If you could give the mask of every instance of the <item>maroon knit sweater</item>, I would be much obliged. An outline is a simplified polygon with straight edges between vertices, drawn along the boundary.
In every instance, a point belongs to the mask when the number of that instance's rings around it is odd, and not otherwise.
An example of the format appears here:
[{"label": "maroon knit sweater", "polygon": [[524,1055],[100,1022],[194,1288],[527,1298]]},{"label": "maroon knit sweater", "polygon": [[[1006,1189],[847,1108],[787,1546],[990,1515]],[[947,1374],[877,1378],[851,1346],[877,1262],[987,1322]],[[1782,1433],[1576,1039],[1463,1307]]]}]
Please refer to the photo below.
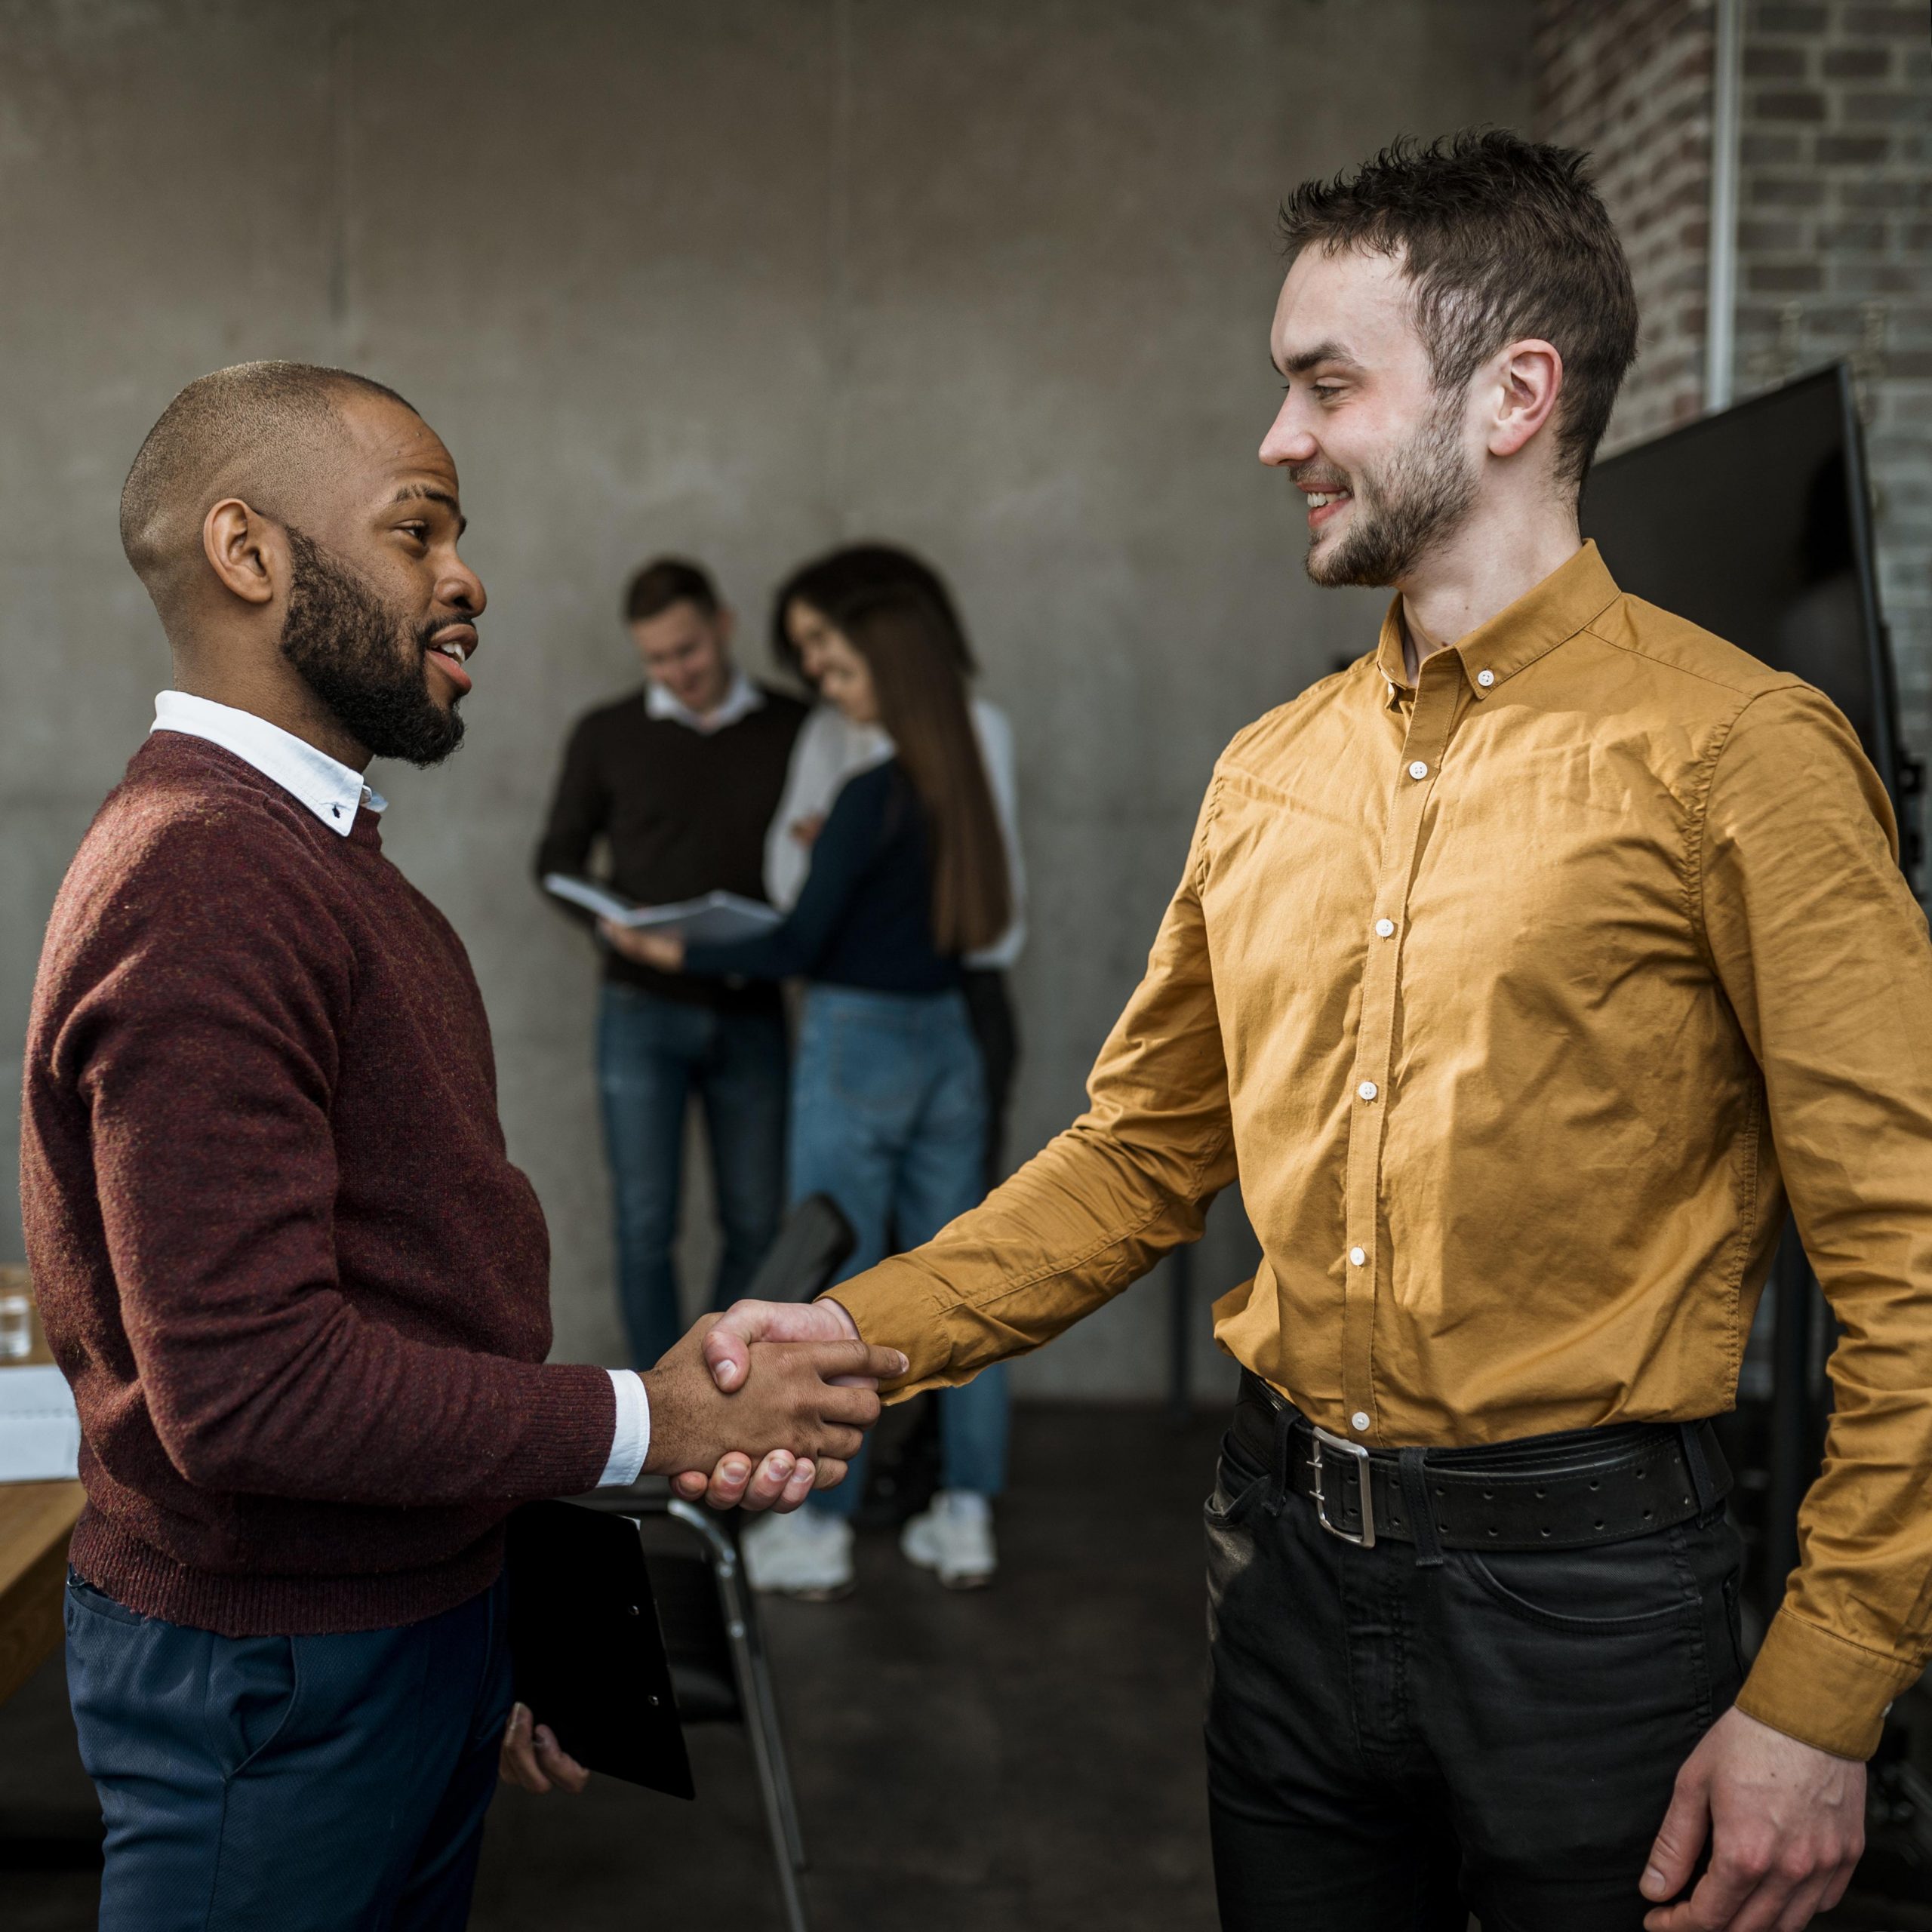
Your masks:
[{"label": "maroon knit sweater", "polygon": [[87,1580],[137,1611],[232,1635],[379,1628],[433,1616],[489,1586],[501,1564],[501,1520],[519,1500],[586,1490],[601,1475],[615,1430],[614,1395],[601,1367],[548,1365],[547,1233],[532,1189],[505,1154],[486,1017],[464,949],[447,922],[382,854],[376,817],[364,810],[345,838],[245,761],[202,740],[164,732],[148,739],[93,823],[56,900],[35,988],[25,1071],[23,1195],[29,1254],[50,1340],[78,1404],[88,1507],[74,1537],[71,1561]]}]

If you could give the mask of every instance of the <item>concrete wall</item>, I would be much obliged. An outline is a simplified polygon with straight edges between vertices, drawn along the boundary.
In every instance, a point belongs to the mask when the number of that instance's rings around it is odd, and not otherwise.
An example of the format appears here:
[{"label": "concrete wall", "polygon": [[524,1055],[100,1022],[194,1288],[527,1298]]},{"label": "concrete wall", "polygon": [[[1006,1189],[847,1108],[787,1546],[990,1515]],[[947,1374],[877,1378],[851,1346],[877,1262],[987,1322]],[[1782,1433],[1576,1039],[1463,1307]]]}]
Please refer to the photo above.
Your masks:
[{"label": "concrete wall", "polygon": [[[441,773],[380,770],[389,851],[451,915],[472,948],[496,1028],[506,1128],[552,1218],[560,1355],[619,1360],[589,1062],[593,966],[586,944],[538,904],[525,872],[560,740],[572,715],[635,676],[614,610],[627,569],[660,547],[709,558],[756,632],[770,586],[800,555],[848,535],[897,537],[933,555],[955,578],[995,697],[1016,720],[1035,898],[1033,945],[1017,980],[1028,1048],[1015,1145],[1035,1145],[1079,1106],[1084,1068],[1141,964],[1215,750],[1236,728],[1370,640],[1380,599],[1306,586],[1284,486],[1253,457],[1276,396],[1265,361],[1275,201],[1296,179],[1345,165],[1395,133],[1525,117],[1529,0],[421,0],[408,8],[263,0],[15,0],[0,5],[0,237],[8,352],[0,361],[0,1035],[16,1057],[44,914],[87,818],[146,727],[166,657],[114,537],[118,486],[144,430],[183,381],[245,356],[312,357],[366,369],[414,399],[456,453],[473,528],[466,549],[491,591],[466,750]],[[1161,1386],[1164,1298],[1143,1290],[1026,1366],[1029,1387],[1125,1395]],[[1201,1256],[1197,1309],[1244,1269],[1246,1232],[1223,1210]]]}]

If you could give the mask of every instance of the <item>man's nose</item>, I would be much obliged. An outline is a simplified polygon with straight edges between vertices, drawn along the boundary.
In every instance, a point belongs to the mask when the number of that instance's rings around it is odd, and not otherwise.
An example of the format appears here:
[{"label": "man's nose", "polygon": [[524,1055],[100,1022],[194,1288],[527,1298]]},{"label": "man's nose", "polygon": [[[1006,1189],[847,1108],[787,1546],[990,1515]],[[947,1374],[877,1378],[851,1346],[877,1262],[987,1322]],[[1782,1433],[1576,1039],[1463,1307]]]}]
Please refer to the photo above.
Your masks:
[{"label": "man's nose", "polygon": [[1279,466],[1306,462],[1315,457],[1318,449],[1313,435],[1299,420],[1295,398],[1291,395],[1285,400],[1262,441],[1258,453],[1259,459],[1265,466]]},{"label": "man's nose", "polygon": [[468,566],[457,559],[445,573],[437,586],[438,599],[475,616],[480,616],[487,606],[487,593],[479,577]]}]

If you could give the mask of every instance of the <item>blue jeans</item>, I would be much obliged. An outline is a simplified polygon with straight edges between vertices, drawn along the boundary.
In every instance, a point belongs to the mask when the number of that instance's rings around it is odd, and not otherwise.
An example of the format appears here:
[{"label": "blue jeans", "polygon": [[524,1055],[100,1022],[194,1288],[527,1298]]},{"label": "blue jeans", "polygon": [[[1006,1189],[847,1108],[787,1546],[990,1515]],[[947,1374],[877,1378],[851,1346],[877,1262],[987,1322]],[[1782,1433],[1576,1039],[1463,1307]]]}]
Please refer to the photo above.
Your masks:
[{"label": "blue jeans", "polygon": [[486,1811],[495,1787],[499,1743],[512,1702],[503,1583],[454,1609],[414,1625],[350,1634],[234,1638],[138,1615],[70,1574],[64,1608],[68,1682],[82,1760],[100,1795],[106,1832],[99,1927],[111,1932],[457,1932],[467,1921]]},{"label": "blue jeans", "polygon": [[638,1368],[651,1367],[685,1331],[672,1254],[680,1220],[686,1111],[694,1093],[703,1105],[723,1244],[709,1305],[721,1308],[740,1295],[776,1236],[782,1208],[787,1084],[786,1029],[780,1011],[731,1012],[669,1000],[629,985],[607,981],[602,990],[598,1041],[598,1072],[614,1210],[619,1300],[633,1360]]},{"label": "blue jeans", "polygon": [[[961,994],[890,995],[814,983],[806,992],[793,1081],[788,1192],[794,1202],[817,1192],[830,1195],[852,1225],[858,1244],[838,1278],[848,1279],[884,1259],[891,1237],[907,1249],[924,1243],[983,1198],[987,1111],[982,1063]],[[1004,1369],[997,1366],[940,1395],[944,1486],[993,1496],[1004,1486],[1009,1407]],[[816,1498],[813,1506],[849,1516],[863,1497],[866,1457],[863,1451],[841,1486]]]}]

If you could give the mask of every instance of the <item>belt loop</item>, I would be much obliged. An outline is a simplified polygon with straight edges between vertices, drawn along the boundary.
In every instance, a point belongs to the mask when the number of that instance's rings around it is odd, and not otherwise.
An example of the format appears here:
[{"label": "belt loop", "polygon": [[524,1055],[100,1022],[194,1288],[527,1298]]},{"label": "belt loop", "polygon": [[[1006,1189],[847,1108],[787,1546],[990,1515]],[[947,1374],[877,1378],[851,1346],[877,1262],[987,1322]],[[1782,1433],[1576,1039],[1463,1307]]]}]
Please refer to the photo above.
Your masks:
[{"label": "belt loop", "polygon": [[1277,1398],[1271,1402],[1275,1429],[1275,1463],[1270,1496],[1266,1506],[1268,1515],[1278,1518],[1290,1491],[1290,1460],[1296,1411]]},{"label": "belt loop", "polygon": [[1683,1422],[1677,1425],[1684,1460],[1694,1487],[1700,1521],[1709,1518],[1724,1500],[1712,1478],[1706,1455],[1702,1436],[1703,1425],[1701,1422]]},{"label": "belt loop", "polygon": [[1442,1566],[1444,1558],[1428,1489],[1426,1469],[1426,1450],[1419,1447],[1407,1447],[1398,1450],[1399,1472],[1404,1503],[1417,1550],[1417,1567]]}]

